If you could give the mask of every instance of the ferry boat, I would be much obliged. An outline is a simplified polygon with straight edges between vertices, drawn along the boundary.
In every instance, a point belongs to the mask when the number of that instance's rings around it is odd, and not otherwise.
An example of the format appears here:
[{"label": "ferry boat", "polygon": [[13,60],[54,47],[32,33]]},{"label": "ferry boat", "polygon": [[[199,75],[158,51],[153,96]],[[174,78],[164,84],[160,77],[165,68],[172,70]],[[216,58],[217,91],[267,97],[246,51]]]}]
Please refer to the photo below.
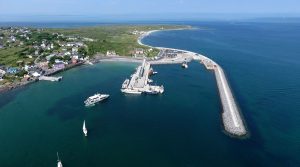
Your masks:
[{"label": "ferry boat", "polygon": [[98,93],[94,95],[89,97],[88,99],[84,101],[86,107],[87,106],[94,106],[95,104],[108,98],[110,96],[107,94],[100,94]]},{"label": "ferry boat", "polygon": [[57,167],[63,167],[61,160],[59,158],[58,151],[57,154],[57,159],[58,157],[57,163]]},{"label": "ferry boat", "polygon": [[185,63],[182,63],[181,67],[182,65],[182,68],[188,68],[188,66],[187,62],[183,62]]},{"label": "ferry boat", "polygon": [[83,126],[83,132],[86,137],[88,132],[85,124],[85,121],[84,119]]}]

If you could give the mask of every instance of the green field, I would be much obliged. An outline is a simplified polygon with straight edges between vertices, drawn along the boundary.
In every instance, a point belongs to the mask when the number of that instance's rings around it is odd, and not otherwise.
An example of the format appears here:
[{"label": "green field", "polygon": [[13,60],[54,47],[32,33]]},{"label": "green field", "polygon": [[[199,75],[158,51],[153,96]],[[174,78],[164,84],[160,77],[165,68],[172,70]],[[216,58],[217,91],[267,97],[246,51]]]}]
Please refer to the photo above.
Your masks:
[{"label": "green field", "polygon": [[3,64],[9,66],[17,66],[17,62],[20,61],[24,62],[25,64],[26,62],[28,63],[33,61],[33,59],[30,59],[20,54],[25,48],[21,47],[12,47],[8,48],[0,49],[0,64]]},{"label": "green field", "polygon": [[[28,46],[35,41],[40,41],[44,38],[52,38],[50,33],[61,33],[67,36],[75,36],[89,38],[96,40],[92,42],[84,42],[87,46],[87,52],[90,57],[98,53],[105,54],[109,50],[115,51],[118,55],[125,56],[131,56],[134,49],[139,48],[150,49],[146,47],[139,45],[137,42],[139,35],[132,34],[133,30],[142,31],[158,30],[163,28],[164,30],[168,29],[189,28],[189,26],[163,25],[153,25],[149,26],[143,25],[130,26],[120,25],[114,25],[112,26],[100,26],[94,27],[76,28],[72,29],[68,28],[64,29],[45,29],[44,33],[33,36],[33,38],[22,47],[18,46],[9,47],[9,48],[0,49],[0,64],[8,66],[18,66],[18,62],[22,61],[22,64],[27,63],[33,62],[33,60],[26,57],[30,50]],[[152,49],[154,50],[146,53],[146,56],[151,57],[156,56],[160,52],[156,49]]]},{"label": "green field", "polygon": [[[127,26],[122,25],[118,26],[111,26],[89,27],[85,28],[67,29],[51,29],[50,32],[57,32],[62,33],[66,35],[71,35],[90,38],[97,40],[93,42],[85,42],[88,46],[88,54],[93,55],[97,53],[106,53],[107,50],[114,50],[118,54],[124,56],[131,56],[131,52],[136,48],[142,48],[147,49],[147,47],[141,46],[136,42],[139,36],[131,33],[135,30],[140,31],[146,31],[162,29],[171,29],[186,28],[190,28],[187,26],[165,25],[137,26]],[[146,56],[155,56],[158,52],[158,50],[154,50]]]}]

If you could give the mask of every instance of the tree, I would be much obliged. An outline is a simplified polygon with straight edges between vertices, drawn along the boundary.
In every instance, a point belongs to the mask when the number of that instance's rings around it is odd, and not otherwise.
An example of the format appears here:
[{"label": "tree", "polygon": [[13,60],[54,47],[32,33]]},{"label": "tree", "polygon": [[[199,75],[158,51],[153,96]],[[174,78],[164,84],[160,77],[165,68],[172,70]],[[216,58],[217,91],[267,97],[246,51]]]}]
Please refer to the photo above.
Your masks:
[{"label": "tree", "polygon": [[78,54],[79,53],[84,56],[82,57],[85,57],[88,53],[87,49],[84,47],[80,47],[78,50]]},{"label": "tree", "polygon": [[65,61],[70,61],[71,60],[70,56],[64,56],[63,59]]},{"label": "tree", "polygon": [[28,72],[24,70],[19,71],[17,74],[16,72],[16,76],[22,77],[26,74],[28,74]]}]

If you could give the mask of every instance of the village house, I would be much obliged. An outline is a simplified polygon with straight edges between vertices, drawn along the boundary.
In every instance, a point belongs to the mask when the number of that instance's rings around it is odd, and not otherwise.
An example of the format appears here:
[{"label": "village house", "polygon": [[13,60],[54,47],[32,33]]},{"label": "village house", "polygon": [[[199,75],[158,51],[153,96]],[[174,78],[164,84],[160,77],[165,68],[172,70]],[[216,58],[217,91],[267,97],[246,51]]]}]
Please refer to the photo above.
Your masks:
[{"label": "village house", "polygon": [[144,49],[140,48],[136,48],[133,52],[134,57],[145,57],[145,55],[144,52],[145,54]]},{"label": "village house", "polygon": [[20,80],[23,82],[29,81],[30,77],[29,75],[24,75],[24,77]]},{"label": "village house", "polygon": [[78,55],[74,55],[71,57],[77,60],[79,59],[79,56]]},{"label": "village house", "polygon": [[116,56],[117,55],[115,51],[110,51],[108,50],[106,54],[106,56]]},{"label": "village house", "polygon": [[7,73],[10,74],[15,74],[20,70],[18,68],[14,67],[10,67],[7,69]]},{"label": "village house", "polygon": [[45,62],[40,62],[36,64],[37,66],[38,67],[43,69],[48,68],[48,61],[43,61]]},{"label": "village house", "polygon": [[47,56],[46,55],[46,60],[49,61],[50,61],[51,58],[57,55],[55,54],[51,54]]},{"label": "village house", "polygon": [[140,48],[136,48],[135,51],[135,55],[140,55],[144,54],[144,49]]},{"label": "village house", "polygon": [[10,40],[11,42],[15,42],[16,41],[16,37],[12,36],[11,35]]},{"label": "village house", "polygon": [[71,60],[72,64],[76,64],[78,60],[78,56],[77,58],[73,56]]},{"label": "village house", "polygon": [[44,49],[45,47],[46,49],[46,44],[43,42],[40,46]]},{"label": "village house", "polygon": [[72,54],[69,52],[65,52],[64,55],[66,56],[70,56]]},{"label": "village house", "polygon": [[59,59],[55,59],[55,63],[63,63],[65,62]]},{"label": "village house", "polygon": [[73,47],[72,50],[73,55],[74,53],[78,53],[78,48],[77,47]]},{"label": "village house", "polygon": [[5,71],[0,69],[0,81],[3,80],[3,76],[4,76],[6,72]]},{"label": "village house", "polygon": [[60,70],[65,68],[65,64],[62,62],[57,63],[53,64],[53,68],[56,70]]},{"label": "village house", "polygon": [[32,75],[34,77],[38,77],[42,75],[37,72],[33,72]]},{"label": "village house", "polygon": [[35,55],[39,55],[39,50],[36,50],[35,53]]},{"label": "village house", "polygon": [[5,75],[6,72],[4,70],[0,69],[0,75]]}]

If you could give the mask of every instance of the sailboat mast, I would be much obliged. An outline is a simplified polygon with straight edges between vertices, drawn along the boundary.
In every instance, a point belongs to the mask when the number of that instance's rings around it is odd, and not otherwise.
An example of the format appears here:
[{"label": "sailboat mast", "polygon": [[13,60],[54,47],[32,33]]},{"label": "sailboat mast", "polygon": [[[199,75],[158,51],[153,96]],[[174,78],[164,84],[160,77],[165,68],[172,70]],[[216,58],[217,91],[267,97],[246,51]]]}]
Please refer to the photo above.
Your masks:
[{"label": "sailboat mast", "polygon": [[59,159],[60,161],[59,156],[57,151],[57,156],[58,160],[56,161],[59,161]]}]

